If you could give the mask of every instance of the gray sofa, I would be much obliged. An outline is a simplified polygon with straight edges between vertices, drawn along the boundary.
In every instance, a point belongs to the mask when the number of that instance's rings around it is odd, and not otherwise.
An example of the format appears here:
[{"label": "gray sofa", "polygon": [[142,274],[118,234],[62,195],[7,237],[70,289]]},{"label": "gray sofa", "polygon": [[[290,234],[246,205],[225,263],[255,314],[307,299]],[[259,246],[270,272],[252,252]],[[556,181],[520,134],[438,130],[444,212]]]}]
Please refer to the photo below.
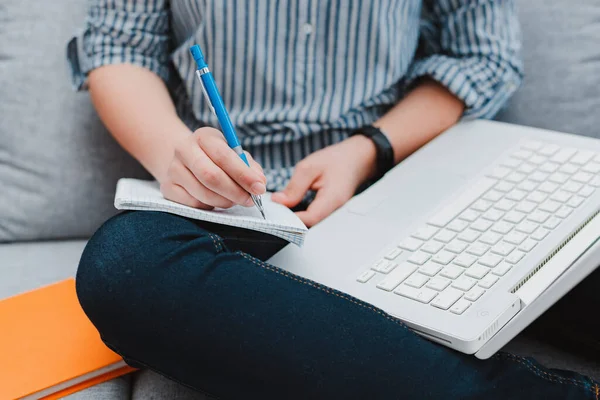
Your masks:
[{"label": "gray sofa", "polygon": [[[60,0],[49,2],[30,0],[4,0],[0,7],[0,298],[73,276],[85,241],[102,222],[114,213],[112,201],[116,180],[121,176],[148,177],[147,173],[112,140],[99,121],[86,94],[71,92],[65,58],[65,44],[85,18],[86,2],[79,0]],[[505,121],[600,137],[600,3],[596,0],[577,0],[577,6],[563,0],[527,0],[519,2],[524,38],[524,54],[527,75],[524,86],[498,118]],[[118,379],[70,396],[79,399],[142,399],[155,398],[200,399],[204,397],[150,372],[140,372]],[[526,335],[521,335],[508,345],[508,350],[535,357],[543,363],[553,367],[572,369],[600,379],[600,366],[597,362]]]}]

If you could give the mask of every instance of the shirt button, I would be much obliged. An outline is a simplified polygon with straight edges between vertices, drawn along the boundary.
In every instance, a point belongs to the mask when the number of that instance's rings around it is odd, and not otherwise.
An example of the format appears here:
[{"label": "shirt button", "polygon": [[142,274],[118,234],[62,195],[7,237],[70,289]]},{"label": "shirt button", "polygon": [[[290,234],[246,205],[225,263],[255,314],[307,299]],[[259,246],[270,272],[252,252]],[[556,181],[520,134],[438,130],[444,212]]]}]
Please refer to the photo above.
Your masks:
[{"label": "shirt button", "polygon": [[313,31],[313,28],[311,24],[307,23],[303,25],[303,30],[306,35],[310,35]]}]

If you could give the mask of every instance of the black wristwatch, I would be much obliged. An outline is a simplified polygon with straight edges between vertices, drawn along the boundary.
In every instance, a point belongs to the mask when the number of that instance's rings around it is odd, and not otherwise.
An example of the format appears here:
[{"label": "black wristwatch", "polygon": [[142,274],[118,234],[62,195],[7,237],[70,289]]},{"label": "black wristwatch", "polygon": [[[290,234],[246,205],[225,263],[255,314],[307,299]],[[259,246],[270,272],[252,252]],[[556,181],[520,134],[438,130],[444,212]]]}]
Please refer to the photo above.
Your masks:
[{"label": "black wristwatch", "polygon": [[378,128],[372,125],[367,125],[354,130],[349,136],[353,136],[358,134],[363,135],[371,139],[374,143],[376,147],[376,165],[377,171],[374,180],[378,180],[394,166],[394,150],[387,136]]}]

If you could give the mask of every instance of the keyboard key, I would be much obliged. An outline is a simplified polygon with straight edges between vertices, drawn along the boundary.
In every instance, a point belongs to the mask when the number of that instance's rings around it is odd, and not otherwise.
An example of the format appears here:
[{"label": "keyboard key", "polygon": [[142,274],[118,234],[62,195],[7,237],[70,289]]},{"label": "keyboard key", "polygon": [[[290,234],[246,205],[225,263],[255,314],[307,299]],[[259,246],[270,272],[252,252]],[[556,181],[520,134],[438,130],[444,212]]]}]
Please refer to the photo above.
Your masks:
[{"label": "keyboard key", "polygon": [[540,169],[539,170],[546,173],[554,173],[559,168],[559,164],[558,164],[551,162],[546,162],[538,168]]},{"label": "keyboard key", "polygon": [[524,161],[517,169],[517,171],[527,175],[533,172],[536,168],[535,166],[529,163],[525,162]]},{"label": "keyboard key", "polygon": [[471,223],[471,228],[480,232],[484,232],[488,230],[493,224],[494,223],[490,221],[485,219],[480,218],[472,224]]},{"label": "keyboard key", "polygon": [[471,288],[477,284],[477,280],[474,279],[466,276],[462,276],[458,278],[452,283],[452,287],[461,290],[465,292],[470,290]]},{"label": "keyboard key", "polygon": [[486,200],[480,199],[479,199],[469,208],[471,208],[476,211],[483,212],[487,211],[492,205],[492,202]]},{"label": "keyboard key", "polygon": [[577,153],[577,150],[572,148],[564,148],[562,149],[561,149],[555,154],[551,157],[551,160],[558,163],[562,164],[566,162]]},{"label": "keyboard key", "polygon": [[514,224],[520,223],[526,216],[526,214],[518,211],[513,210],[509,212],[504,216],[504,220]]},{"label": "keyboard key", "polygon": [[570,177],[566,174],[560,172],[556,172],[551,175],[550,175],[548,179],[553,182],[560,184],[564,184],[569,178]]},{"label": "keyboard key", "polygon": [[558,184],[547,181],[540,184],[537,189],[538,190],[542,192],[550,194],[555,192],[558,188],[559,186]]},{"label": "keyboard key", "polygon": [[470,307],[471,304],[472,303],[463,299],[459,299],[449,310],[451,310],[449,311],[455,314],[460,315]]},{"label": "keyboard key", "polygon": [[576,193],[580,191],[583,187],[583,185],[582,184],[571,181],[570,181],[564,185],[563,188],[565,190],[572,193]]},{"label": "keyboard key", "polygon": [[443,248],[443,244],[435,241],[430,241],[426,243],[421,247],[422,252],[423,251],[432,254],[436,254],[437,252]]},{"label": "keyboard key", "polygon": [[484,218],[491,221],[495,221],[494,222],[499,220],[503,217],[504,213],[505,212],[498,210],[494,209],[491,209],[481,216]]},{"label": "keyboard key", "polygon": [[572,176],[572,180],[578,182],[582,183],[586,183],[590,181],[592,179],[593,175],[589,173],[585,172],[579,172]]},{"label": "keyboard key", "polygon": [[589,182],[589,185],[593,186],[597,188],[600,187],[600,176],[596,176]]},{"label": "keyboard key", "polygon": [[499,200],[503,197],[503,193],[496,190],[489,190],[482,198],[484,199],[493,202],[495,202]]},{"label": "keyboard key", "polygon": [[435,240],[444,243],[448,243],[453,239],[455,238],[457,234],[449,230],[444,230],[434,237]]},{"label": "keyboard key", "polygon": [[541,227],[539,227],[536,231],[532,233],[530,237],[535,240],[540,241],[544,239],[549,233],[550,232],[548,229]]},{"label": "keyboard key", "polygon": [[549,198],[552,200],[557,201],[563,203],[567,202],[572,196],[573,195],[569,192],[561,189],[555,193]]},{"label": "keyboard key", "polygon": [[468,292],[464,295],[464,299],[475,302],[477,300],[485,293],[484,289],[478,287],[474,287]]},{"label": "keyboard key", "polygon": [[502,256],[506,256],[512,252],[515,248],[515,246],[505,242],[500,242],[491,249],[491,252]]},{"label": "keyboard key", "polygon": [[431,278],[427,284],[426,283],[426,287],[433,289],[437,291],[441,291],[443,290],[450,285],[452,281],[448,279],[441,277],[437,276],[432,278]]},{"label": "keyboard key", "polygon": [[507,234],[504,238],[504,240],[508,243],[516,245],[520,245],[527,237],[528,236],[524,234],[515,230]]},{"label": "keyboard key", "polygon": [[579,168],[579,167],[573,164],[569,163],[562,165],[559,169],[559,171],[567,174],[571,175],[577,172]]},{"label": "keyboard key", "polygon": [[[561,204],[561,203],[558,202],[553,200],[547,200],[539,206],[538,210],[545,211],[550,213],[554,213],[555,212],[560,208]],[[539,221],[535,219],[531,218],[529,218],[536,222],[537,222],[541,223],[545,221]],[[541,211],[535,211],[539,213]]]},{"label": "keyboard key", "polygon": [[577,193],[581,196],[588,197],[592,195],[595,191],[595,190],[593,187],[586,185]]},{"label": "keyboard key", "polygon": [[402,242],[398,245],[399,248],[410,251],[415,251],[421,247],[421,246],[424,242],[420,240],[414,238],[408,237]]},{"label": "keyboard key", "polygon": [[574,196],[567,202],[568,207],[569,206],[575,208],[579,207],[585,200],[585,198],[580,196],[576,196],[578,195]]},{"label": "keyboard key", "polygon": [[500,166],[495,168],[486,176],[497,179],[502,179],[508,175],[512,171],[508,168],[504,167]]},{"label": "keyboard key", "polygon": [[545,146],[537,152],[540,154],[546,156],[551,156],[555,154],[560,148],[558,145],[552,144],[550,144]]},{"label": "keyboard key", "polygon": [[422,288],[418,289],[405,285],[400,285],[394,292],[394,293],[420,302],[426,304],[430,303],[438,294],[439,293],[435,291],[427,288]]},{"label": "keyboard key", "polygon": [[469,205],[495,185],[497,181],[490,178],[482,178],[454,201],[439,212],[429,221],[429,224],[439,227],[444,227],[466,208]]},{"label": "keyboard key", "polygon": [[507,234],[514,226],[514,225],[508,222],[504,221],[499,221],[494,224],[491,229],[493,231],[502,234]]},{"label": "keyboard key", "polygon": [[528,252],[532,250],[537,244],[537,241],[527,238],[524,242],[519,245],[519,249],[523,251]]},{"label": "keyboard key", "polygon": [[539,225],[536,223],[529,221],[523,221],[515,228],[517,231],[529,234],[533,233],[538,227]]},{"label": "keyboard key", "polygon": [[413,237],[421,240],[426,241],[432,238],[439,230],[438,228],[429,225],[425,225],[419,229],[415,233],[411,235]]},{"label": "keyboard key", "polygon": [[475,241],[480,235],[480,233],[476,231],[469,228],[460,234],[459,233],[458,239],[471,243]]},{"label": "keyboard key", "polygon": [[465,273],[465,275],[472,277],[476,279],[481,279],[485,276],[490,272],[490,269],[480,264],[474,264],[474,265],[467,269]]},{"label": "keyboard key", "polygon": [[525,180],[518,185],[518,189],[530,192],[536,189],[536,188],[539,184],[540,183],[530,180]]},{"label": "keyboard key", "polygon": [[518,189],[514,189],[506,195],[506,198],[514,201],[519,202],[525,198],[527,196],[528,192]]},{"label": "keyboard key", "polygon": [[479,263],[487,267],[492,268],[496,267],[502,260],[503,258],[497,255],[492,254],[488,254],[479,259]]},{"label": "keyboard key", "polygon": [[536,203],[529,201],[526,200],[519,203],[514,210],[526,213],[530,213],[537,207]]},{"label": "keyboard key", "polygon": [[471,266],[477,259],[477,257],[467,254],[461,254],[455,258],[453,262],[453,263],[462,267],[467,268]]},{"label": "keyboard key", "polygon": [[414,272],[417,270],[417,267],[409,263],[404,262],[397,267],[394,271],[387,276],[380,282],[375,286],[378,288],[387,291],[391,291],[399,285],[405,280]]},{"label": "keyboard key", "polygon": [[522,149],[515,152],[511,155],[512,157],[523,160],[529,159],[534,153],[531,151]]},{"label": "keyboard key", "polygon": [[439,293],[431,303],[435,307],[445,310],[449,309],[450,307],[462,297],[463,293],[462,291],[450,287]]},{"label": "keyboard key", "polygon": [[516,184],[521,182],[527,178],[527,175],[524,174],[519,172],[512,172],[504,179],[509,182],[514,183]]},{"label": "keyboard key", "polygon": [[533,140],[527,139],[522,141],[520,145],[524,148],[529,150],[536,151],[542,148],[544,144],[541,142]]},{"label": "keyboard key", "polygon": [[433,261],[440,264],[445,265],[449,264],[456,256],[454,253],[444,250],[442,250],[442,251],[432,257],[432,261]]},{"label": "keyboard key", "polygon": [[521,160],[511,157],[505,158],[507,159],[502,160],[500,164],[509,168],[515,168],[519,166],[522,162]]},{"label": "keyboard key", "polygon": [[509,263],[514,264],[518,263],[525,255],[526,253],[523,252],[519,250],[514,250],[512,253],[505,258],[505,261]]},{"label": "keyboard key", "polygon": [[[552,215],[545,211],[537,210],[536,210],[528,216],[528,219],[537,223],[542,223],[544,222]],[[545,209],[553,209],[554,207],[547,206]],[[560,207],[559,203],[553,202],[556,203]]]},{"label": "keyboard key", "polygon": [[442,269],[443,268],[440,264],[429,261],[423,265],[419,268],[419,272],[428,276],[432,277],[439,273]]},{"label": "keyboard key", "polygon": [[492,232],[486,232],[486,233],[482,235],[479,239],[479,241],[488,245],[495,245],[502,237],[502,236],[496,233]]},{"label": "keyboard key", "polygon": [[421,251],[414,253],[409,257],[407,261],[411,262],[411,263],[419,265],[423,265],[425,262],[429,260],[431,256],[424,252]]},{"label": "keyboard key", "polygon": [[511,200],[509,200],[506,198],[503,199],[494,204],[494,208],[503,211],[508,211],[512,209],[516,204],[516,202]]},{"label": "keyboard key", "polygon": [[491,247],[482,243],[475,243],[468,247],[466,251],[467,253],[475,255],[480,257],[483,256],[489,249]]},{"label": "keyboard key", "polygon": [[540,171],[536,171],[530,175],[528,179],[530,180],[538,183],[546,181],[548,179],[549,175],[550,174],[546,173]]},{"label": "keyboard key", "polygon": [[463,273],[464,269],[460,267],[453,265],[447,265],[440,273],[441,277],[445,277],[453,280],[457,278]]},{"label": "keyboard key", "polygon": [[371,278],[375,276],[375,271],[369,270],[367,270],[358,276],[356,280],[360,283],[364,283],[368,282]]},{"label": "keyboard key", "polygon": [[599,174],[600,172],[600,163],[598,163],[592,162],[582,167],[582,171],[587,172],[593,174]]},{"label": "keyboard key", "polygon": [[[544,224],[544,227],[551,230],[556,228],[561,222],[561,219],[554,216],[553,216],[547,220]],[[567,208],[569,207],[564,207]]]},{"label": "keyboard key", "polygon": [[495,185],[494,188],[494,189],[501,192],[507,192],[511,191],[514,187],[516,185],[506,182],[507,181],[502,181]]},{"label": "keyboard key", "polygon": [[599,153],[594,157],[594,161],[599,162],[600,162],[600,153]]},{"label": "keyboard key", "polygon": [[535,191],[530,193],[527,197],[528,200],[537,203],[541,203],[546,200],[548,196],[547,194],[537,190]]},{"label": "keyboard key", "polygon": [[492,270],[492,274],[499,276],[503,276],[512,269],[513,265],[503,261],[496,267]]},{"label": "keyboard key", "polygon": [[465,221],[459,219],[455,219],[447,225],[447,229],[448,229],[455,232],[461,232],[466,228],[468,227],[469,223]]},{"label": "keyboard key", "polygon": [[393,260],[399,256],[402,252],[403,251],[398,248],[395,248],[393,249],[387,253],[387,255],[383,258],[386,258],[388,260]]},{"label": "keyboard key", "polygon": [[547,159],[548,158],[535,154],[537,155],[533,155],[532,157],[528,159],[528,162],[536,165],[540,165],[544,163]]},{"label": "keyboard key", "polygon": [[475,221],[480,215],[480,213],[470,209],[466,209],[459,217],[459,218],[466,221],[471,222]]},{"label": "keyboard key", "polygon": [[446,245],[445,249],[448,251],[458,254],[462,253],[467,247],[467,243],[457,240],[453,240],[453,241]]},{"label": "keyboard key", "polygon": [[573,208],[566,206],[562,206],[555,214],[555,216],[562,218],[566,218],[572,213],[573,209]]},{"label": "keyboard key", "polygon": [[387,260],[381,260],[378,262],[373,266],[371,268],[376,271],[385,274],[387,274],[397,267],[398,264],[392,262]]},{"label": "keyboard key", "polygon": [[405,282],[405,284],[416,288],[421,288],[429,279],[429,277],[424,275],[417,272],[414,272]]},{"label": "keyboard key", "polygon": [[580,151],[569,161],[572,163],[579,165],[583,165],[591,161],[595,154],[594,152],[588,151]]},{"label": "keyboard key", "polygon": [[479,283],[479,286],[484,288],[487,289],[491,288],[499,279],[500,278],[496,275],[492,274],[489,274],[483,278]]}]

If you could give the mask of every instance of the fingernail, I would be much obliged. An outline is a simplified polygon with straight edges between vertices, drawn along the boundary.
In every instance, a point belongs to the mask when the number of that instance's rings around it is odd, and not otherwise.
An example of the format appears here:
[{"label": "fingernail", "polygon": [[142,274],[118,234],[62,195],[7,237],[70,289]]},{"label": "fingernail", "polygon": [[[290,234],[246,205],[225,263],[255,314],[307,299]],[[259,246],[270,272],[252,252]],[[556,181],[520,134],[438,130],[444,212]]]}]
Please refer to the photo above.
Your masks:
[{"label": "fingernail", "polygon": [[251,197],[249,197],[244,204],[244,206],[248,207],[253,206],[253,201]]},{"label": "fingernail", "polygon": [[251,191],[255,194],[263,194],[266,190],[266,189],[265,185],[261,182],[255,182],[255,183],[251,185]]}]

